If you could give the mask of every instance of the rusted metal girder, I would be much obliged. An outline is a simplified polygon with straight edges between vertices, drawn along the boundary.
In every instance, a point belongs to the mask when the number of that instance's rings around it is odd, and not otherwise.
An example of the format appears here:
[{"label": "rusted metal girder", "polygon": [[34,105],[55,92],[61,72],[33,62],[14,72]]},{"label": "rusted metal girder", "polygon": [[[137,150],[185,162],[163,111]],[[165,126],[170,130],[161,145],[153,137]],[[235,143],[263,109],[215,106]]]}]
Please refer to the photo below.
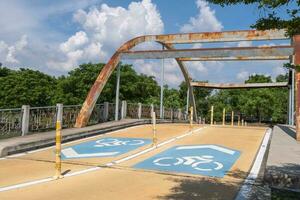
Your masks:
[{"label": "rusted metal girder", "polygon": [[[240,41],[263,40],[274,40],[287,39],[285,35],[284,30],[273,30],[261,31],[252,30],[248,31],[231,31],[223,32],[201,33],[172,34],[170,35],[153,35],[141,36],[133,39],[127,42],[120,47],[113,55],[101,71],[92,87],[89,92],[78,116],[76,120],[75,127],[82,127],[86,126],[95,104],[105,85],[112,73],[115,69],[121,58],[121,53],[128,51],[137,45],[144,42],[157,42],[165,44],[167,47],[167,43],[185,43],[208,42],[229,42]],[[190,78],[185,77],[186,81],[188,85],[190,84]],[[180,60],[176,59],[180,66],[184,66]],[[181,70],[187,72],[186,67],[181,67]],[[190,94],[193,94],[192,89],[192,86],[189,86],[191,90]],[[180,56],[183,57],[188,57],[186,56]]]},{"label": "rusted metal girder", "polygon": [[184,62],[199,61],[254,61],[271,60],[290,60],[290,56],[272,56],[264,57],[258,56],[256,57],[222,57],[204,58],[178,58],[179,60]]},{"label": "rusted metal girder", "polygon": [[178,34],[156,35],[148,36],[151,37],[151,41],[155,40],[160,42],[167,43],[179,44],[188,43],[196,43],[219,42],[234,42],[238,41],[273,40],[278,40],[289,39],[285,34],[285,30],[281,29],[282,30],[278,30],[274,29],[275,30],[267,30],[263,31],[251,30],[236,31],[214,32],[191,33]]},{"label": "rusted metal girder", "polygon": [[300,35],[297,35],[293,37],[293,45],[295,49],[294,50],[294,55],[293,64],[297,66],[298,66],[295,71],[295,88],[296,106],[296,110],[295,114],[296,118],[296,138],[299,142],[300,140],[300,73],[299,69],[300,61]]},{"label": "rusted metal girder", "polygon": [[242,47],[220,48],[211,48],[189,49],[163,50],[139,51],[130,51],[122,52],[121,57],[123,59],[152,59],[175,58],[179,58],[186,57],[195,58],[210,59],[224,57],[236,58],[238,60],[247,59],[250,57],[261,57],[278,56],[280,57],[285,56],[289,56],[293,54],[293,46],[269,46],[267,47]]},{"label": "rusted metal girder", "polygon": [[267,88],[284,87],[288,87],[288,82],[284,82],[268,83],[246,83],[246,84],[224,83],[219,84],[215,83],[194,82],[193,82],[190,84],[195,87],[209,88],[218,89],[238,89],[257,88]]},{"label": "rusted metal girder", "polygon": [[[195,99],[193,90],[193,86],[191,85],[191,81],[192,79],[188,72],[187,68],[184,63],[179,60],[180,59],[175,59],[180,68],[190,92],[189,91],[189,96],[191,104],[193,108],[194,117],[195,121],[198,121],[197,111]],[[173,45],[169,44],[165,44],[161,43],[162,44],[167,48],[165,49],[174,49]]]}]

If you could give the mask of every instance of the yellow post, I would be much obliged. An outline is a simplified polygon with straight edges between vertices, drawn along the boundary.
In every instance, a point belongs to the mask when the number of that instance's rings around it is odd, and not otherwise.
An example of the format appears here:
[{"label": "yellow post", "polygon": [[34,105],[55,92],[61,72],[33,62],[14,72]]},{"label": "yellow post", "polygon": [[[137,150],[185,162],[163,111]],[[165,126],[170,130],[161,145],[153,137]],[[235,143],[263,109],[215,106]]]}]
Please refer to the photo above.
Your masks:
[{"label": "yellow post", "polygon": [[155,145],[157,148],[157,141],[156,126],[156,116],[155,112],[152,112],[152,118],[153,132],[153,139],[152,143],[153,141],[152,145]]},{"label": "yellow post", "polygon": [[223,117],[222,124],[224,127],[225,123],[225,117],[226,111],[224,107],[223,112]]},{"label": "yellow post", "polygon": [[238,126],[240,126],[240,115],[238,115]]},{"label": "yellow post", "polygon": [[61,173],[61,121],[57,121],[56,124],[56,152],[55,156],[56,154],[55,165],[55,170],[56,170],[54,178],[57,179],[61,178],[63,177]]},{"label": "yellow post", "polygon": [[190,107],[190,130],[194,129],[193,128],[193,107]]},{"label": "yellow post", "polygon": [[214,106],[211,106],[211,125],[213,125],[213,121],[214,113]]},{"label": "yellow post", "polygon": [[235,125],[234,124],[234,111],[232,111],[231,118],[231,126]]}]

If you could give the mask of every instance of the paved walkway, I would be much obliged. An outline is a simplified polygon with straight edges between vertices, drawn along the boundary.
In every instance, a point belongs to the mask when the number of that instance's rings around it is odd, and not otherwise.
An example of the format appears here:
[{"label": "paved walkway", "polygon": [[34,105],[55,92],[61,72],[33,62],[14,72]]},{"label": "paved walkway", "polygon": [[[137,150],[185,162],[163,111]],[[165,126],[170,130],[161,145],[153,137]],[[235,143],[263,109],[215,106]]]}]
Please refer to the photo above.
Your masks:
[{"label": "paved walkway", "polygon": [[300,142],[296,140],[295,127],[288,126],[284,125],[279,125],[274,127],[266,167],[265,180],[272,186],[282,188],[296,189],[300,190]]},{"label": "paved walkway", "polygon": [[[52,145],[54,144],[55,134],[55,130],[51,131],[31,134],[32,135],[23,136],[0,140],[0,157],[20,152],[22,152],[39,148]],[[112,121],[99,124],[82,128],[71,128],[62,130],[62,138],[63,142],[91,136],[104,133],[109,131],[118,130],[118,129],[132,126],[141,124],[145,124],[150,122],[149,120],[141,119],[124,119],[119,121]]]},{"label": "paved walkway", "polygon": [[[0,186],[10,189],[0,192],[0,199],[56,199],[133,199],[227,199],[234,199],[249,172],[265,134],[266,128],[213,127],[203,127],[196,124],[192,132],[188,124],[158,124],[157,129],[158,144],[156,148],[150,142],[145,145],[116,156],[83,158],[75,158],[64,160],[63,165],[64,179],[53,181],[51,177],[54,173],[54,156],[53,147],[40,151],[0,160]],[[146,141],[152,141],[152,125],[145,125],[120,130],[97,136],[64,144],[63,149],[72,149],[80,153],[96,153],[91,151],[91,147],[95,148],[96,143],[102,152],[106,149],[113,150],[111,146],[100,146],[98,141],[111,138],[128,139],[142,139]],[[204,157],[207,159],[214,158],[214,162],[203,162]],[[28,185],[29,181],[39,181],[34,185]],[[21,184],[16,190],[15,184]],[[184,164],[179,160],[186,159]],[[196,154],[203,157],[195,158]],[[194,173],[197,167],[198,173]],[[26,187],[21,183],[27,183]],[[222,174],[217,173],[220,169]],[[117,147],[120,151],[124,149]]]}]

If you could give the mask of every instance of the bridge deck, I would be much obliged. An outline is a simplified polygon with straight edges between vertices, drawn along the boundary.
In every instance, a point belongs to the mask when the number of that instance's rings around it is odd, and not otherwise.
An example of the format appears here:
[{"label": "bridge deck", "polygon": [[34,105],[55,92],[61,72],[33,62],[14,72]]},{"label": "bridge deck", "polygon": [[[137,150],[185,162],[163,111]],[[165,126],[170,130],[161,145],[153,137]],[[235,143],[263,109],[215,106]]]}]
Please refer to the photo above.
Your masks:
[{"label": "bridge deck", "polygon": [[[71,148],[79,153],[95,153],[86,146],[87,142],[92,142],[99,145],[100,143],[95,142],[105,138],[110,139],[143,140],[147,142],[141,146],[135,149],[117,147],[123,154],[108,157],[74,158],[64,160],[63,169],[67,176],[73,175],[57,181],[52,181],[11,190],[0,192],[0,199],[90,199],[139,199],[186,199],[201,198],[233,199],[247,176],[261,144],[266,128],[208,127],[195,126],[191,133],[188,125],[172,124],[160,124],[157,131],[158,139],[158,148],[153,147],[151,143],[152,136],[150,124],[124,129],[99,136],[64,144],[63,149]],[[54,147],[40,151],[0,160],[0,187],[13,186],[17,184],[51,177],[54,173]],[[183,155],[177,148],[193,148],[193,150],[183,152],[188,154],[195,152],[204,153],[208,155],[213,154],[217,159],[220,152],[229,156],[208,165],[197,164],[193,168],[191,163],[195,163],[195,155]],[[160,156],[165,156],[169,153],[174,158],[178,157],[184,159],[189,156],[191,160],[180,164],[169,160],[159,161],[161,165],[158,169],[152,168],[150,160]],[[223,174],[215,173],[218,163],[222,163],[222,168],[229,167]],[[194,173],[197,166],[201,168],[213,169],[210,173],[199,170]],[[106,146],[101,153],[114,148]],[[165,168],[164,164],[170,164],[170,168]],[[236,155],[232,160],[230,155]],[[209,149],[213,146],[217,149]],[[88,173],[76,175],[84,172]]]}]

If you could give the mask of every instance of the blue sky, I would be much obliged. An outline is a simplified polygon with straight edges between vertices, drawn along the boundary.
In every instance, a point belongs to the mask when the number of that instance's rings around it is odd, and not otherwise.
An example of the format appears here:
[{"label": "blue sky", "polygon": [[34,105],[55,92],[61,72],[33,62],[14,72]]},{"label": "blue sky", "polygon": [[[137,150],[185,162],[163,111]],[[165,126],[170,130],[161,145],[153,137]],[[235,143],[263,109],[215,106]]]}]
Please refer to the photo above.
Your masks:
[{"label": "blue sky", "polygon": [[[257,10],[255,6],[247,6],[241,5],[222,8],[216,5],[209,4],[203,0],[143,0],[139,1],[119,0],[63,0],[59,1],[45,0],[2,0],[0,4],[0,11],[1,15],[0,22],[0,62],[12,69],[16,69],[20,67],[29,67],[54,75],[62,75],[73,69],[80,64],[86,62],[106,62],[110,57],[116,48],[129,39],[138,35],[186,32],[221,31],[228,30],[241,30],[250,29],[250,25],[254,23],[263,13]],[[243,82],[250,74],[257,73],[269,75],[274,77],[286,71],[281,67],[283,62],[273,61],[263,62],[201,62],[186,63],[194,80],[208,80],[212,82]],[[149,60],[138,60],[132,62],[124,61],[133,64],[137,72],[155,76],[159,82],[159,76],[161,61]],[[166,76],[166,82],[172,87],[176,87],[183,79],[181,74],[174,60],[165,60]],[[257,45],[256,43],[242,42],[225,44],[231,46],[248,46]],[[160,47],[154,44],[146,44],[139,48],[151,48],[155,49]],[[281,44],[286,44],[290,41],[282,41]],[[282,9],[278,15],[283,15]],[[195,47],[201,47],[200,43]]]}]

